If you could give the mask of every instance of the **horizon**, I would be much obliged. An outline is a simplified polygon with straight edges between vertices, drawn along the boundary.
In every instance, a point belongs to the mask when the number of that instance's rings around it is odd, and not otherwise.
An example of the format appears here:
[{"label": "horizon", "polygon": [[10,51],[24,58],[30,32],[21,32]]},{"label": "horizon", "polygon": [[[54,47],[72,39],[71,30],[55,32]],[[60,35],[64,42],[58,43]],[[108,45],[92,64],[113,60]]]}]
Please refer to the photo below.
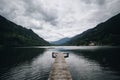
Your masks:
[{"label": "horizon", "polygon": [[0,15],[17,24],[32,30],[41,37],[47,41],[51,42],[52,41],[56,41],[61,39],[67,37],[69,38],[77,35],[91,28],[93,28],[100,23],[105,21],[119,13],[120,13],[120,0],[113,0],[115,1],[109,0],[99,0],[101,1],[93,0],[83,0],[85,1],[79,0],[63,0],[65,1],[57,0],[50,0],[52,1],[46,0],[38,0],[34,1],[32,0],[28,0],[24,1],[24,0],[19,1],[15,0],[13,1],[5,0],[1,0],[0,3]]}]

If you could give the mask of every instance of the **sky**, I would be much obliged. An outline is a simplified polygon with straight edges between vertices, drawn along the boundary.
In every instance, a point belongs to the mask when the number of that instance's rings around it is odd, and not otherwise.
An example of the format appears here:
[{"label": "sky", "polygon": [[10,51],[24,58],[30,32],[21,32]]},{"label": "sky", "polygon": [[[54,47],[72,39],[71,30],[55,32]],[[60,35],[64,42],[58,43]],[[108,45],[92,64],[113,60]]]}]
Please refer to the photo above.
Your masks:
[{"label": "sky", "polygon": [[13,22],[19,25],[21,25],[29,29],[31,29],[41,37],[48,41],[55,41],[65,37],[72,37],[76,35],[81,33],[86,30],[94,27],[98,24],[107,20],[113,16],[119,13],[120,13],[120,0],[0,0],[0,15],[1,15]]}]

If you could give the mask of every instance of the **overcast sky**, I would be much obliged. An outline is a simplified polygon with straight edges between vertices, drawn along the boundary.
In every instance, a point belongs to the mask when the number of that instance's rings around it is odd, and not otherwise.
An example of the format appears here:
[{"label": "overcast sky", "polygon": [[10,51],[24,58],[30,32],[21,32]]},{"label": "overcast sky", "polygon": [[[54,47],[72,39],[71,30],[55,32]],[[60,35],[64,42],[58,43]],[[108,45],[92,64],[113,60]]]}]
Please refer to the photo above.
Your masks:
[{"label": "overcast sky", "polygon": [[65,37],[72,37],[90,28],[92,28],[96,26],[98,24],[105,21],[111,17],[119,13],[120,13],[120,0],[0,0],[0,15],[1,15],[14,22],[27,28],[31,28],[33,31],[46,40],[50,41],[54,41]]}]

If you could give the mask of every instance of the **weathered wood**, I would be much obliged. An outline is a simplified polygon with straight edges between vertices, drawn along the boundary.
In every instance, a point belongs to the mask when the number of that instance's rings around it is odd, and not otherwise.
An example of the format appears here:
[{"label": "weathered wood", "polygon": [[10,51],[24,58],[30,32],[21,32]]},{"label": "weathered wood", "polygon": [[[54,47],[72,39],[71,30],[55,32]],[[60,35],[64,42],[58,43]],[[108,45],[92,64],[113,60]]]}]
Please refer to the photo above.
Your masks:
[{"label": "weathered wood", "polygon": [[56,53],[57,57],[56,55],[55,61],[52,66],[51,73],[50,71],[49,79],[47,80],[72,80],[72,78],[70,72],[69,72],[67,64],[65,60],[64,55],[63,53]]}]

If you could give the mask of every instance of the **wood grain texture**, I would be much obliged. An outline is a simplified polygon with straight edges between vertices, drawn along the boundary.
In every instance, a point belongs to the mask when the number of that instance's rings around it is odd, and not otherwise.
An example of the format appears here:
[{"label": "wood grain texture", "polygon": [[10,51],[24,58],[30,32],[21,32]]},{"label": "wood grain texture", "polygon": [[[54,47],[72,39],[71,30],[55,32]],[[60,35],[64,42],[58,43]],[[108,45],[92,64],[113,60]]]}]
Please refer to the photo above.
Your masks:
[{"label": "wood grain texture", "polygon": [[69,72],[67,64],[65,60],[64,55],[63,53],[56,53],[57,57],[56,55],[55,61],[52,66],[51,73],[50,71],[49,79],[47,80],[72,80],[72,78],[70,72]]}]

